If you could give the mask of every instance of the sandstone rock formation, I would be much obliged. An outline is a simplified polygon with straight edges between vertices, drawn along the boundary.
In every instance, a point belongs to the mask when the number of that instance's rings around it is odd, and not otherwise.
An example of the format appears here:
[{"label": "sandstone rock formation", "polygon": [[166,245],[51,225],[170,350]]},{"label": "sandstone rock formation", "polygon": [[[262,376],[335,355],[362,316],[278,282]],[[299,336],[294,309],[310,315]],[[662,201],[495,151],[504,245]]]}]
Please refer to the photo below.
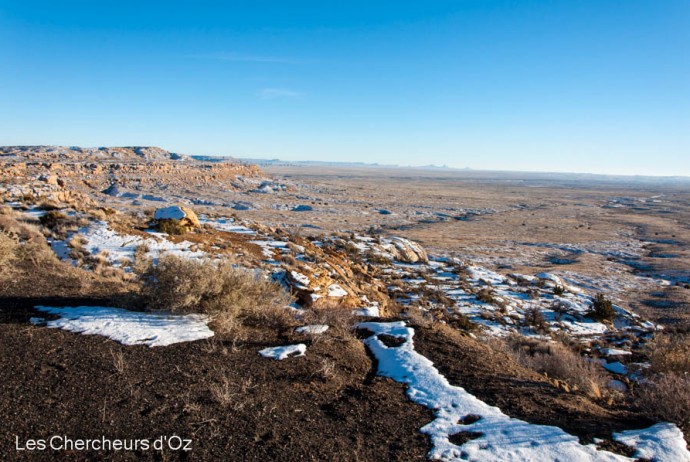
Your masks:
[{"label": "sandstone rock formation", "polygon": [[299,239],[299,246],[304,247],[304,254],[308,260],[314,260],[319,264],[298,260],[286,271],[285,282],[302,303],[308,306],[323,306],[334,303],[338,303],[345,308],[357,308],[363,306],[364,300],[378,303],[384,310],[390,303],[386,287],[365,268],[349,259],[346,255],[333,249],[317,247],[307,239]]}]

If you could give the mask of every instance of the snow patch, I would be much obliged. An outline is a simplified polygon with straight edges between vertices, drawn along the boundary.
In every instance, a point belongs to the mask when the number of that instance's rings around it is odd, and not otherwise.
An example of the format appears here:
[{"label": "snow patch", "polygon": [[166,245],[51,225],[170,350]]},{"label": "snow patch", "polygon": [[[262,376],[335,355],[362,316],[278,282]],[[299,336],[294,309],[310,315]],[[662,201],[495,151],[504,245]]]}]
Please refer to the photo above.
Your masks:
[{"label": "snow patch", "polygon": [[207,325],[211,321],[208,317],[198,314],[176,315],[164,313],[148,313],[131,311],[119,308],[92,306],[68,307],[56,307],[36,306],[36,310],[59,316],[59,319],[47,321],[46,326],[52,328],[59,328],[73,332],[88,335],[102,335],[125,345],[146,345],[150,347],[162,346],[208,338],[214,335]]},{"label": "snow patch", "polygon": [[343,289],[340,285],[336,284],[331,284],[328,288],[328,296],[331,297],[339,297],[337,298],[343,297],[348,295],[348,292]]},{"label": "snow patch", "polygon": [[325,333],[329,329],[329,325],[318,324],[316,325],[308,325],[299,327],[294,330],[298,333],[317,335]]},{"label": "snow patch", "polygon": [[305,344],[297,344],[295,345],[290,345],[275,347],[270,347],[259,351],[259,353],[262,357],[278,360],[283,360],[291,356],[304,356],[307,348]]}]

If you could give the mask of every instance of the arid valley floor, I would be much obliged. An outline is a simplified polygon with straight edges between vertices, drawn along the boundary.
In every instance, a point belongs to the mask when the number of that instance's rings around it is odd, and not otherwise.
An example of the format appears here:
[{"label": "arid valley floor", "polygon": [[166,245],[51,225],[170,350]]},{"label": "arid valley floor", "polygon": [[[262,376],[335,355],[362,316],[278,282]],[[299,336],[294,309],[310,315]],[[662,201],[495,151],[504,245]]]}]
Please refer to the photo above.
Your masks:
[{"label": "arid valley floor", "polygon": [[[261,167],[231,160],[186,157],[155,148],[1,147],[0,156],[0,450],[3,460],[479,460],[690,460],[686,442],[690,436],[690,185],[687,180],[323,165],[271,164]],[[67,447],[29,450],[26,441],[54,437],[139,440],[175,435],[191,441],[191,451],[172,448],[105,451]]]}]

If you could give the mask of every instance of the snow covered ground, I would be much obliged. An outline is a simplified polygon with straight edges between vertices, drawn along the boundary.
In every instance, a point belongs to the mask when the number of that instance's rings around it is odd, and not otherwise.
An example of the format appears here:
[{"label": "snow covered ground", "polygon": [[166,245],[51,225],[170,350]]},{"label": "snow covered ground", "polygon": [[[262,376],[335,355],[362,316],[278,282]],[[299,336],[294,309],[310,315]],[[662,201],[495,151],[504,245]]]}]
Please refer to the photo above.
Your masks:
[{"label": "snow covered ground", "polygon": [[87,335],[102,335],[125,345],[165,346],[177,343],[193,341],[208,338],[214,335],[208,326],[209,319],[205,316],[196,314],[178,315],[159,313],[136,312],[118,308],[93,306],[67,307],[56,307],[36,306],[37,310],[53,315],[58,315],[58,319],[46,321],[38,318],[32,318],[32,323],[39,324],[45,322],[47,327],[58,328]]},{"label": "snow covered ground", "polygon": [[[82,237],[85,243],[83,248],[91,255],[104,254],[108,262],[116,267],[132,261],[138,247],[143,246],[147,249],[145,257],[157,260],[162,254],[171,254],[186,258],[200,258],[207,256],[205,252],[192,250],[193,244],[189,242],[174,243],[166,238],[165,233],[149,232],[151,237],[145,238],[141,236],[121,234],[111,229],[107,222],[101,221],[79,230],[78,235]],[[53,241],[51,245],[58,256],[63,259],[69,259],[69,247],[66,242],[68,241]]]},{"label": "snow covered ground", "polygon": [[[377,323],[367,322],[358,324],[360,328],[367,329],[374,334],[364,341],[378,360],[378,373],[408,386],[407,394],[412,401],[435,411],[435,419],[420,429],[431,437],[432,448],[428,456],[433,460],[458,461],[629,461],[633,459],[599,449],[594,445],[581,445],[577,437],[566,433],[558,427],[531,424],[507,416],[497,408],[486,404],[467,392],[462,388],[450,385],[429,360],[414,350],[413,339],[414,331],[402,322]],[[686,448],[682,433],[673,424],[658,424],[648,429],[622,432],[615,435],[615,439],[636,448],[635,458],[644,457],[652,460],[667,461],[690,461],[690,453]],[[404,343],[396,347],[387,347],[378,337],[382,334],[404,339]],[[467,432],[472,439],[459,446],[452,443],[449,437],[460,432]]]}]

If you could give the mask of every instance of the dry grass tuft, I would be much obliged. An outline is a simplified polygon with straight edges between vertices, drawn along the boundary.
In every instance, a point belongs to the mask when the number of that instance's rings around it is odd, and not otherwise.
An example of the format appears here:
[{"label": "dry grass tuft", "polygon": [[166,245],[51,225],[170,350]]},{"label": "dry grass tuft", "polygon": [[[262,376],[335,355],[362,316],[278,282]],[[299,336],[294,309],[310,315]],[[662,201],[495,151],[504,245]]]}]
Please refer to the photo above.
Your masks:
[{"label": "dry grass tuft", "polygon": [[601,398],[607,381],[606,377],[598,365],[587,360],[574,352],[561,343],[544,341],[517,335],[512,335],[506,339],[497,339],[490,342],[493,346],[506,352],[517,359],[521,364],[548,377],[566,382],[573,391],[579,390],[592,398]]},{"label": "dry grass tuft", "polygon": [[310,308],[305,315],[305,321],[310,324],[324,324],[329,326],[330,328],[325,335],[329,337],[336,337],[344,339],[349,339],[354,338],[355,330],[355,316],[352,309],[337,302],[333,301],[327,303],[323,303],[318,306]]},{"label": "dry grass tuft", "polygon": [[336,377],[336,363],[331,360],[326,358],[322,358],[321,363],[319,367],[312,375],[312,377],[319,377],[322,381],[327,382],[331,380]]},{"label": "dry grass tuft", "polygon": [[117,374],[121,374],[125,372],[126,366],[126,362],[124,358],[124,353],[121,351],[117,351],[111,350],[111,355],[113,359],[113,366]]},{"label": "dry grass tuft", "polygon": [[673,373],[659,374],[644,382],[639,386],[636,403],[645,414],[654,419],[662,421],[669,421],[675,423],[685,431],[690,431],[690,377],[687,372],[683,375]]},{"label": "dry grass tuft", "polygon": [[651,365],[651,370],[656,373],[675,373],[681,375],[690,373],[690,335],[681,333],[673,334],[656,334],[647,347],[647,352]]},{"label": "dry grass tuft", "polygon": [[247,323],[278,327],[289,325],[294,321],[286,307],[292,300],[290,296],[279,284],[265,279],[258,274],[246,270],[233,267],[229,262],[217,262],[209,260],[189,260],[174,256],[168,255],[160,258],[157,266],[151,266],[144,275],[142,294],[147,305],[151,309],[178,312],[192,312],[210,314],[214,319],[214,324],[217,332],[229,332],[237,327],[237,318],[242,317]]},{"label": "dry grass tuft", "polygon": [[19,246],[18,241],[9,236],[3,232],[0,232],[0,267],[5,268],[17,258],[17,250]]},{"label": "dry grass tuft", "polygon": [[221,405],[222,407],[229,408],[235,411],[239,411],[244,408],[247,402],[246,396],[255,386],[251,379],[246,379],[235,385],[227,376],[222,376],[220,380],[209,385],[209,390],[214,401]]}]

